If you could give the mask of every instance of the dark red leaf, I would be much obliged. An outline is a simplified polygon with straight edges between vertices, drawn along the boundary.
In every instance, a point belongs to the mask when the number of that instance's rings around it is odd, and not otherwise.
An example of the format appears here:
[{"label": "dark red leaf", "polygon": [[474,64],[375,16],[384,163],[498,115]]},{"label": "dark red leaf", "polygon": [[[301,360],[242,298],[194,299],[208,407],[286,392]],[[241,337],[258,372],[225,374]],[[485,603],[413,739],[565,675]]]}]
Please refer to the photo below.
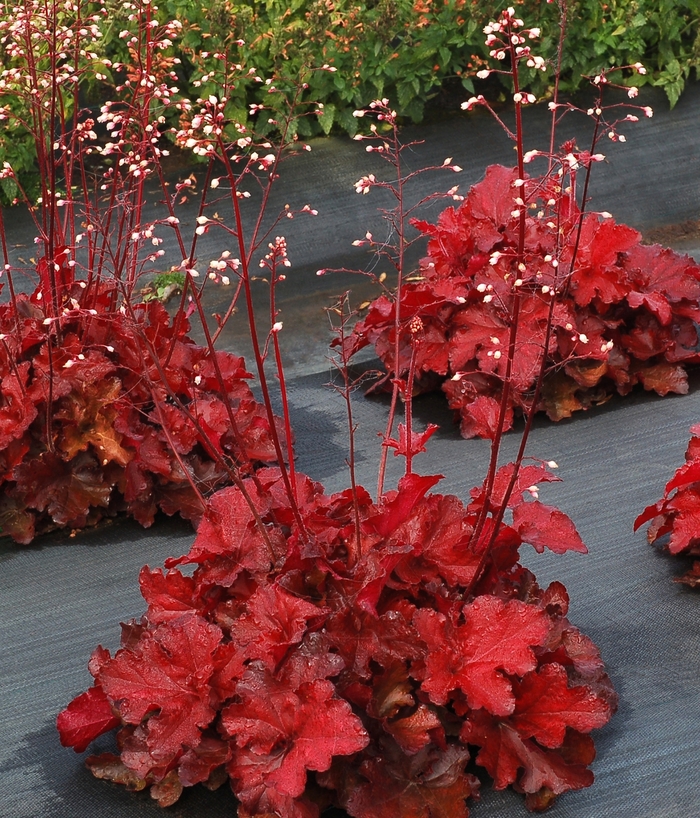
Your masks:
[{"label": "dark red leaf", "polygon": [[439,818],[468,818],[467,799],[478,794],[478,780],[463,771],[470,754],[465,748],[451,744],[444,753],[429,747],[409,757],[395,751],[383,753],[376,758],[366,761],[361,768],[362,779],[351,790],[345,805],[350,814],[358,818]]},{"label": "dark red leaf", "polygon": [[349,704],[336,696],[334,685],[324,680],[303,684],[296,692],[259,668],[251,667],[237,687],[240,704],[229,705],[222,713],[222,725],[238,748],[228,766],[229,774],[237,783],[234,787],[237,796],[249,809],[260,794],[256,789],[260,780],[265,790],[273,790],[284,796],[297,798],[303,794],[306,784],[307,770],[323,771],[330,767],[333,757],[352,754],[364,748],[370,739],[359,719],[353,714]]},{"label": "dark red leaf", "polygon": [[540,747],[532,739],[522,739],[515,728],[505,722],[496,720],[483,710],[469,717],[461,734],[462,740],[469,744],[475,744],[481,748],[476,759],[477,763],[484,766],[493,779],[495,789],[503,789],[513,784],[521,791],[527,793],[537,793],[546,787],[555,795],[589,786],[593,783],[593,773],[586,767],[590,762],[590,745],[584,744],[578,754],[568,752],[566,747],[560,750],[551,750]]},{"label": "dark red leaf", "polygon": [[507,675],[523,675],[534,669],[537,663],[532,648],[543,644],[549,632],[550,624],[546,615],[541,609],[515,600],[508,602],[483,595],[464,607],[465,625],[452,626],[445,617],[426,609],[417,611],[413,618],[422,639],[428,646],[429,652],[425,661],[426,673],[420,685],[437,705],[446,704],[451,692],[459,690],[464,693],[471,708],[476,709],[483,707],[496,715],[506,715],[513,712],[515,701],[511,682]]},{"label": "dark red leaf", "polygon": [[570,518],[558,509],[552,506],[545,505],[536,500],[519,504],[513,511],[513,526],[517,530],[523,541],[530,544],[541,554],[546,547],[556,554],[562,554],[568,551],[575,551],[581,553],[587,553],[587,549]]},{"label": "dark red leaf", "polygon": [[533,738],[544,747],[556,748],[562,745],[568,727],[584,734],[607,723],[612,715],[610,705],[585,685],[570,687],[566,671],[558,664],[546,664],[535,673],[530,673],[521,681],[515,684],[516,705],[510,720],[522,739]]},{"label": "dark red leaf", "polygon": [[122,721],[115,716],[109,701],[101,687],[97,685],[92,687],[74,699],[59,715],[57,719],[57,725],[62,746],[73,747],[76,752],[83,752],[94,739],[118,726]]},{"label": "dark red leaf", "polygon": [[213,736],[204,735],[197,747],[188,749],[179,760],[177,772],[179,779],[185,787],[208,781],[211,777],[213,772],[227,763],[231,756],[231,748],[229,743]]}]

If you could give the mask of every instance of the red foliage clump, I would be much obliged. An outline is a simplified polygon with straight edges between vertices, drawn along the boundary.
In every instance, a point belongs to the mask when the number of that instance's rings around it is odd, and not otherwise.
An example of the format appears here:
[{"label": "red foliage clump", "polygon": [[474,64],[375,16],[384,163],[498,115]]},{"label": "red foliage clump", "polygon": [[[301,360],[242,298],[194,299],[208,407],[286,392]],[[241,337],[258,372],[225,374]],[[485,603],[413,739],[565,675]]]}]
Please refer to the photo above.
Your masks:
[{"label": "red foliage clump", "polygon": [[[644,524],[651,521],[647,534],[648,542],[661,544],[673,555],[700,557],[700,424],[691,427],[691,437],[686,454],[686,462],[676,472],[666,486],[663,498],[656,503],[647,507],[637,518],[634,525],[635,531]],[[675,580],[694,588],[700,586],[700,560],[695,560],[692,568]]]},{"label": "red foliage clump", "polygon": [[[150,792],[163,806],[175,802],[184,788],[201,782],[213,789],[227,781],[240,802],[238,815],[313,818],[332,803],[358,818],[467,818],[467,800],[478,793],[479,781],[467,765],[470,759],[489,773],[498,789],[512,785],[535,808],[544,808],[561,793],[591,785],[594,748],[588,733],[608,722],[617,701],[595,645],[567,621],[568,596],[561,582],[540,589],[533,574],[518,562],[522,543],[559,552],[586,550],[569,519],[533,499],[534,484],[556,479],[543,465],[524,466],[508,503],[513,522],[499,522],[483,488],[474,490],[466,508],[456,497],[428,493],[440,478],[408,474],[377,504],[361,486],[329,496],[306,476],[296,475],[294,512],[277,468],[262,469],[240,486],[224,488],[212,497],[190,553],[166,562],[166,570],[143,568],[139,583],[148,609],[142,618],[122,627],[122,646],[114,656],[99,646],[89,662],[95,685],[73,701],[57,718],[63,744],[81,751],[95,738],[118,725],[119,755],[105,753],[87,760],[95,775]],[[512,465],[499,470],[490,497],[495,505],[512,479]],[[191,577],[177,569],[182,564],[196,567]]]},{"label": "red foliage clump", "polygon": [[[231,467],[248,471],[256,464],[276,461],[266,410],[253,397],[243,359],[225,352],[211,353],[188,338],[189,324],[182,312],[173,322],[158,301],[120,309],[114,283],[72,282],[72,270],[64,263],[57,263],[59,290],[44,281],[45,260],[38,265],[42,283],[32,295],[16,295],[14,301],[0,306],[0,531],[25,545],[38,533],[55,528],[81,528],[125,510],[146,527],[151,524],[158,509],[198,521],[204,509],[200,499],[230,481]],[[61,302],[58,318],[50,302],[54,291]]]},{"label": "red foliage clump", "polygon": [[[389,376],[405,376],[415,355],[415,391],[431,389],[440,382],[451,406],[460,415],[462,436],[492,438],[496,435],[504,381],[508,380],[506,425],[510,427],[514,410],[545,412],[554,421],[607,399],[613,391],[625,395],[637,384],[661,394],[688,392],[685,364],[700,360],[696,322],[700,320],[700,266],[660,246],[642,246],[638,231],[595,213],[582,214],[572,193],[561,190],[559,176],[518,179],[517,170],[492,165],[458,209],[447,208],[434,225],[419,221],[413,222],[429,239],[427,257],[422,260],[418,274],[401,283],[400,298],[399,360],[396,356],[395,296],[387,294],[374,301],[354,332],[356,350],[372,343]],[[545,348],[547,373],[532,406]],[[524,221],[524,232],[516,202],[532,204]],[[590,155],[572,155],[572,161],[590,165]],[[518,329],[514,338],[510,335],[514,320]]]}]

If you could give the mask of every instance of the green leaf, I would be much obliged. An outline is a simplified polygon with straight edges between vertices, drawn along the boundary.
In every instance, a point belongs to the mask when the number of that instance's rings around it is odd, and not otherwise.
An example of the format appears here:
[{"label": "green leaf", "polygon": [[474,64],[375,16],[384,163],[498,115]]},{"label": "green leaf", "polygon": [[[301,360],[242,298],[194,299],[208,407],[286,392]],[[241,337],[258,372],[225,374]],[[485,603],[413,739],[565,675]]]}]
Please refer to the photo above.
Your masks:
[{"label": "green leaf", "polygon": [[349,136],[354,137],[358,130],[358,119],[354,117],[350,109],[345,108],[336,113],[336,122]]},{"label": "green leaf", "polygon": [[318,122],[321,128],[327,136],[330,132],[334,122],[336,111],[336,106],[327,102],[324,107],[321,114],[318,117]]},{"label": "green leaf", "polygon": [[12,202],[17,195],[18,191],[18,186],[14,179],[10,178],[2,178],[0,182],[4,196],[7,202]]}]

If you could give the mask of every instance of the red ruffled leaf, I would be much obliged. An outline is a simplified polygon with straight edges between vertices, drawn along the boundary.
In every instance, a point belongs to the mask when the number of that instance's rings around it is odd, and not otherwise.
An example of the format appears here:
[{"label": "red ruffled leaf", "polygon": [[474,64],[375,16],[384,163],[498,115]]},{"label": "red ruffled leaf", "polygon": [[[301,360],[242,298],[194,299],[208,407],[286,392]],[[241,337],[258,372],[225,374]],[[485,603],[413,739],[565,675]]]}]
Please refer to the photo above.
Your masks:
[{"label": "red ruffled leaf", "polygon": [[539,500],[520,504],[513,510],[513,526],[518,532],[523,541],[532,545],[538,553],[542,553],[546,547],[556,554],[562,554],[568,551],[575,551],[581,553],[587,553],[587,549],[570,518],[565,514],[555,507],[542,504]]},{"label": "red ruffled leaf", "polygon": [[150,623],[154,625],[174,620],[186,613],[196,613],[198,608],[195,596],[195,584],[193,578],[184,576],[179,571],[171,570],[165,573],[159,569],[152,570],[147,566],[143,566],[139,576],[139,584],[142,596],[148,604],[147,616]]},{"label": "red ruffled leaf", "polygon": [[413,510],[415,505],[423,498],[428,490],[442,479],[442,475],[430,476],[421,476],[414,473],[403,476],[399,482],[398,490],[393,498],[382,506],[381,513],[367,521],[377,533],[383,536],[391,534],[398,526],[402,524]]},{"label": "red ruffled leaf", "polygon": [[472,709],[485,708],[496,715],[506,715],[514,711],[515,701],[511,682],[506,675],[523,675],[533,670],[537,663],[532,648],[543,644],[549,632],[550,624],[544,612],[538,608],[515,600],[506,603],[494,597],[483,596],[464,606],[465,625],[453,626],[444,617],[429,610],[419,610],[413,619],[422,638],[431,648],[425,662],[426,671],[421,686],[436,704],[444,705],[453,691],[462,690]]},{"label": "red ruffled leaf", "polygon": [[611,716],[611,709],[608,703],[599,697],[585,685],[570,687],[566,671],[557,664],[546,664],[538,672],[528,674],[523,680],[515,684],[516,705],[510,720],[522,739],[533,738],[544,747],[553,748],[561,747],[568,727],[584,734],[607,723]]},{"label": "red ruffled leaf", "polygon": [[83,752],[95,738],[117,727],[122,721],[115,716],[110,703],[102,688],[98,686],[94,686],[74,699],[58,716],[57,721],[61,744],[66,747],[73,747],[76,752]]},{"label": "red ruffled leaf", "polygon": [[233,640],[244,652],[247,658],[262,660],[272,672],[292,646],[300,643],[310,624],[317,620],[322,620],[327,611],[311,603],[287,593],[277,585],[261,587],[248,599],[246,613],[237,620],[232,636]]},{"label": "red ruffled leaf", "polygon": [[138,767],[129,765],[141,775],[146,775],[151,768],[175,758],[184,747],[196,747],[201,739],[201,731],[212,722],[216,714],[211,706],[209,681],[213,671],[213,655],[221,640],[221,630],[198,616],[189,614],[145,632],[133,650],[122,649],[99,673],[99,682],[125,723],[139,725],[148,716],[146,743],[152,757],[142,759]]},{"label": "red ruffled leaf", "polygon": [[266,672],[252,666],[236,689],[242,703],[229,705],[222,713],[222,725],[238,747],[228,767],[237,797],[250,809],[261,796],[260,787],[294,799],[300,797],[305,789],[308,770],[324,771],[330,767],[333,757],[352,754],[364,748],[370,740],[359,719],[353,714],[348,703],[338,698],[333,683],[322,680],[304,684],[296,692]]},{"label": "red ruffled leaf", "polygon": [[[180,564],[202,563],[217,557],[224,556],[230,559],[238,566],[238,570],[248,569],[252,572],[265,572],[269,569],[271,561],[269,541],[257,526],[255,516],[247,500],[238,488],[232,487],[221,490],[212,496],[199,526],[196,539],[189,553],[181,558],[167,561],[167,567],[174,567]],[[257,511],[262,512],[265,506],[261,504]],[[251,485],[251,492],[255,491]]]},{"label": "red ruffled leaf", "polygon": [[566,738],[571,747],[565,746],[557,751],[540,747],[534,740],[522,738],[514,727],[504,721],[496,721],[487,712],[481,711],[469,717],[461,734],[462,740],[469,744],[475,744],[481,748],[477,756],[477,763],[483,765],[492,777],[495,789],[503,789],[513,784],[522,792],[536,794],[545,788],[555,795],[589,786],[593,783],[593,773],[586,767],[592,760],[592,742],[571,732],[572,739]]}]

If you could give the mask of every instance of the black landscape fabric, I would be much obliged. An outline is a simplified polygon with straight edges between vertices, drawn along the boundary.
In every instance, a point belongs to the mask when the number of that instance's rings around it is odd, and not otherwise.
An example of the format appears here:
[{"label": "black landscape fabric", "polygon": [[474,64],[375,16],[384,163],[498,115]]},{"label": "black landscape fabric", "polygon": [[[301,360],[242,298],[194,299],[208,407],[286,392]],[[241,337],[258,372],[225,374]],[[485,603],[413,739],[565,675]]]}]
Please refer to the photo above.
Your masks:
[{"label": "black landscape fabric", "polygon": [[[677,818],[700,815],[698,764],[700,750],[700,594],[671,581],[688,566],[647,546],[644,532],[632,532],[633,518],[662,495],[664,485],[682,461],[690,426],[700,421],[700,372],[690,372],[690,394],[663,398],[637,392],[557,424],[537,420],[528,453],[557,461],[562,483],[543,486],[541,499],[570,514],[591,553],[540,556],[524,547],[525,560],[543,585],[556,579],[565,583],[571,597],[570,620],[598,644],[620,697],[620,711],[605,728],[594,733],[598,755],[593,767],[597,779],[590,789],[564,795],[548,814],[555,818]],[[235,803],[226,786],[213,794],[197,786],[164,813],[145,793],[134,794],[92,778],[79,755],[60,746],[55,726],[56,713],[92,682],[85,665],[96,644],[117,649],[120,622],[141,615],[145,607],[136,580],[141,565],[161,566],[165,557],[186,552],[194,537],[189,525],[161,518],[149,531],[126,519],[71,537],[66,532],[42,537],[31,548],[0,541],[0,817],[5,818],[164,818],[227,818],[235,815]],[[320,343],[328,334],[321,303],[346,285],[314,275],[317,268],[364,260],[349,244],[375,222],[373,196],[355,196],[352,182],[368,171],[366,157],[358,143],[337,139],[313,144],[315,151],[291,162],[276,196],[318,208],[319,216],[286,224],[292,262],[290,291],[282,305],[291,378],[290,399],[300,471],[323,483],[328,493],[347,488],[347,429],[342,401],[325,385],[332,377]],[[656,117],[627,128],[628,143],[611,147],[608,168],[597,168],[593,206],[643,230],[700,217],[700,85],[688,89],[672,113],[660,95],[642,93],[643,103],[655,105]],[[466,498],[471,487],[483,480],[488,450],[486,441],[462,441],[440,394],[418,398],[414,410],[418,423],[438,422],[442,427],[414,464],[421,473],[446,475],[436,490]],[[474,183],[492,161],[508,162],[512,149],[491,122],[482,116],[430,125],[410,132],[427,141],[415,156],[440,163],[448,156],[465,168],[464,180],[451,176],[444,185]],[[358,395],[353,409],[359,425],[357,467],[359,481],[374,491],[379,450],[378,431],[385,425],[387,402]],[[482,800],[472,806],[473,818],[497,818],[527,814],[521,797],[511,792],[494,792],[485,784]],[[26,220],[19,214],[6,218],[11,240],[19,246],[31,241]],[[542,146],[547,119],[546,111],[535,111],[527,148]],[[516,453],[517,429],[505,437],[506,456]],[[92,753],[114,749],[108,735],[89,748]],[[700,239],[677,245],[700,258]]]}]

